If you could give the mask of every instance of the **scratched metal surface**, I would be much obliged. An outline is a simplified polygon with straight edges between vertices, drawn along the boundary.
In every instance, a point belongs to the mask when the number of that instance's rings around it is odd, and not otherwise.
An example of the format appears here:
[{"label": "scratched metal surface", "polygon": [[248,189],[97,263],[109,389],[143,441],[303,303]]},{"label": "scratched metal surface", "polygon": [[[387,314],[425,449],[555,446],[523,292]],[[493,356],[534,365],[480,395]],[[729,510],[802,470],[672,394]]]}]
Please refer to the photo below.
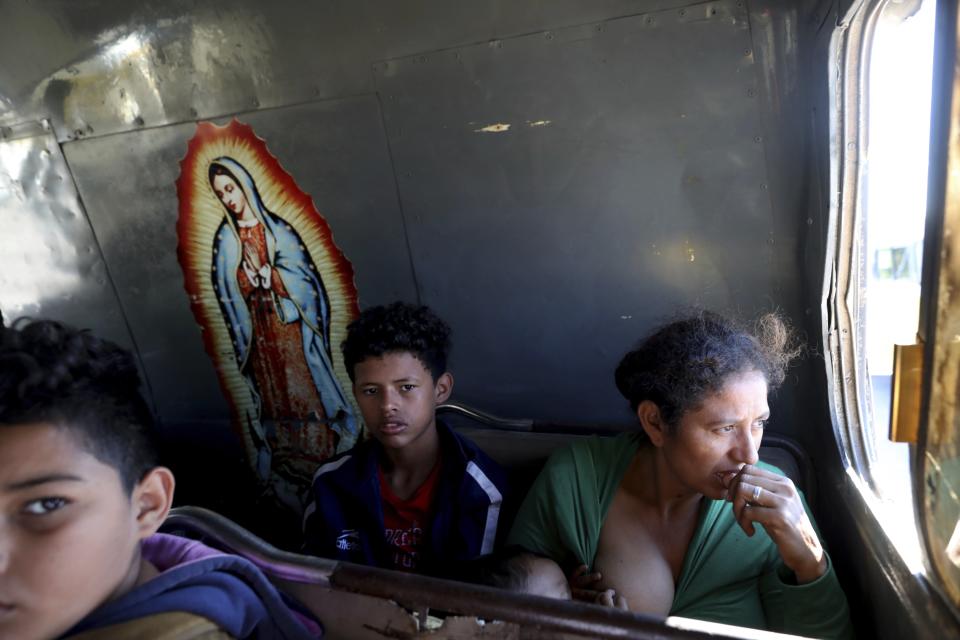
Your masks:
[{"label": "scratched metal surface", "polygon": [[84,328],[95,328],[98,334],[130,349],[134,346],[103,255],[87,219],[68,166],[52,133],[38,125],[19,129],[20,138],[0,142],[0,254],[3,264],[0,270],[0,309],[7,324],[21,317],[53,318]]},{"label": "scratched metal surface", "polygon": [[[645,329],[679,305],[702,304],[746,312],[778,305],[803,324],[815,299],[807,280],[819,278],[816,266],[798,275],[797,255],[815,266],[821,218],[809,216],[805,115],[810,101],[803,93],[804,35],[824,20],[823,2],[694,4],[671,0],[537,3],[533,2],[445,3],[426,0],[402,6],[371,0],[346,4],[173,1],[159,6],[136,2],[81,3],[58,1],[40,4],[0,0],[0,54],[19,63],[0,67],[0,140],[15,138],[19,123],[48,119],[53,133],[80,162],[82,143],[102,139],[101,151],[165,136],[168,126],[232,113],[262,113],[264,122],[276,122],[291,104],[322,104],[321,98],[365,94],[382,101],[390,129],[402,115],[388,96],[390,87],[404,82],[414,102],[404,107],[426,124],[390,132],[390,148],[368,149],[373,165],[395,152],[395,174],[409,219],[421,296],[451,317],[457,333],[458,398],[504,413],[551,419],[629,421],[609,379],[615,358]],[[359,252],[350,256],[370,281],[362,288],[415,296],[406,285],[393,285],[396,273]],[[204,382],[180,399],[176,414],[207,420],[222,410]],[[156,340],[147,357],[173,360],[183,328],[139,328],[146,343]],[[510,116],[514,129],[497,135],[429,128],[429,122],[497,124]],[[86,167],[80,188],[92,202],[106,199],[126,181],[84,183],[91,171]],[[439,68],[436,51],[464,54],[477,66],[460,75]],[[136,180],[161,173],[178,155],[162,152]],[[389,206],[395,250],[403,247],[401,211]],[[391,77],[375,62],[420,69]],[[340,234],[372,233],[378,228],[349,222]],[[316,133],[304,125],[290,148],[308,142]],[[124,226],[92,213],[105,233]],[[566,118],[536,127],[520,121],[549,120],[548,110]],[[773,427],[803,437],[803,430],[783,420]],[[161,367],[155,375],[174,378],[178,368]],[[449,154],[421,164],[416,155]],[[792,393],[782,393],[779,402],[792,407]],[[465,79],[485,83],[470,90]],[[431,222],[439,210],[446,222]],[[146,255],[163,248],[143,246]]]},{"label": "scratched metal surface", "polygon": [[[19,123],[45,119],[81,169],[80,189],[90,202],[110,201],[119,188],[131,203],[155,188],[152,177],[168,174],[180,155],[149,142],[173,139],[180,124],[227,114],[261,114],[272,138],[281,135],[286,107],[324,104],[323,98],[362,94],[382,103],[391,141],[364,148],[371,166],[392,162],[404,212],[392,202],[381,207],[390,224],[372,225],[355,217],[341,223],[337,238],[374,234],[377,247],[389,235],[391,252],[405,252],[404,211],[420,290],[410,290],[408,269],[364,252],[364,241],[344,250],[367,280],[360,288],[363,302],[418,295],[449,317],[456,331],[457,398],[506,414],[550,419],[630,422],[609,378],[615,360],[639,334],[680,305],[701,304],[746,312],[778,306],[802,321],[809,306],[806,281],[797,275],[798,234],[807,233],[806,190],[802,81],[802,36],[820,17],[812,2],[694,3],[667,0],[539,3],[532,2],[446,3],[425,0],[400,7],[378,0],[336,5],[325,3],[190,2],[24,3],[0,0],[0,55],[21,63],[0,67],[0,140],[16,137]],[[151,377],[177,380],[187,328],[179,323],[153,325],[133,321],[147,360],[164,362]],[[193,389],[161,393],[171,416],[213,420],[223,409],[202,364],[190,369],[203,379]],[[317,131],[302,123],[286,154],[309,164]],[[98,233],[123,234],[132,217],[109,220],[115,205],[90,212]],[[115,179],[112,153],[117,150],[139,170],[135,182]],[[381,123],[359,118],[343,125],[350,135],[366,135]],[[144,255],[159,255],[170,239],[159,233],[156,244],[134,239]],[[502,134],[476,134],[471,130],[504,121],[514,126]],[[176,272],[161,261],[156,266],[165,286]],[[802,429],[782,420],[773,428],[802,436]],[[470,66],[439,64],[459,51]],[[123,261],[116,272],[146,274]],[[406,93],[407,104],[393,104],[389,95]],[[122,299],[139,287],[120,287]]]},{"label": "scratched metal surface", "polygon": [[[50,119],[59,140],[64,141],[310,101],[369,93],[374,89],[369,64],[378,60],[638,12],[637,2],[630,0],[560,0],[548,3],[510,0],[483,2],[356,0],[349,2],[325,2],[237,0],[172,0],[161,3],[123,0],[92,2],[53,0],[40,3],[0,0],[0,61],[16,60],[16,64],[0,64],[0,127],[43,118]],[[687,4],[689,0],[648,0],[642,3],[646,9]]]},{"label": "scratched metal surface", "polygon": [[459,400],[504,415],[522,415],[567,422],[629,422],[628,410],[611,382],[616,362],[645,330],[688,304],[753,312],[770,306],[778,290],[795,285],[796,277],[776,254],[796,252],[796,234],[775,224],[771,207],[757,72],[747,13],[740,2],[707,3],[381,62],[375,68],[422,297],[455,325]]}]

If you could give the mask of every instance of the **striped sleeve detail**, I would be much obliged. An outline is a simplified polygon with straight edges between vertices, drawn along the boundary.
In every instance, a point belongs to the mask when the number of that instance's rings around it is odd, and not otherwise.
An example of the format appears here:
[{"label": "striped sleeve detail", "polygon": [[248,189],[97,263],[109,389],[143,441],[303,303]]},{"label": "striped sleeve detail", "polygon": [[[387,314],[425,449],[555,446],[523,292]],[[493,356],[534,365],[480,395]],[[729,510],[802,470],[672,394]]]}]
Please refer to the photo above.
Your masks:
[{"label": "striped sleeve detail", "polygon": [[[317,470],[312,479],[311,488],[318,478],[326,473],[334,471],[352,458],[352,455],[346,455],[335,461],[321,465]],[[316,498],[310,502],[305,511],[302,522],[302,526],[304,533],[306,530],[306,526],[309,519],[316,511]]]},{"label": "striped sleeve detail", "polygon": [[502,500],[502,495],[495,485],[475,462],[469,461],[466,468],[467,472],[487,495],[489,502],[481,547],[479,555],[486,555],[493,551]]}]

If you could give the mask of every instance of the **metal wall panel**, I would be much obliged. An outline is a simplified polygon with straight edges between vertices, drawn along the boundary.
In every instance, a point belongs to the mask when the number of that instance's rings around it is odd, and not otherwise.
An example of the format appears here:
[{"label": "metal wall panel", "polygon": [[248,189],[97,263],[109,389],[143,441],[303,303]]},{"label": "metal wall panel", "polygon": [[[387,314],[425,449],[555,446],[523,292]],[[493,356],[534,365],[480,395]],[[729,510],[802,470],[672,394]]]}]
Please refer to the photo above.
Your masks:
[{"label": "metal wall panel", "polygon": [[613,385],[612,372],[619,358],[643,332],[684,305],[752,311],[769,306],[774,294],[776,228],[772,219],[752,46],[747,15],[740,2],[708,3],[389,61],[375,65],[422,297],[453,323],[459,400],[503,413],[564,421],[629,421],[628,411]]},{"label": "metal wall panel", "polygon": [[[700,304],[750,313],[777,305],[802,325],[816,297],[797,272],[799,256],[817,239],[819,218],[807,213],[808,184],[802,35],[822,23],[822,1],[689,4],[675,0],[534,3],[530,2],[450,3],[428,0],[400,5],[379,0],[344,3],[176,1],[157,6],[132,2],[32,4],[0,0],[0,53],[21,63],[0,68],[0,139],[17,137],[10,125],[27,117],[48,118],[59,139],[84,141],[122,131],[164,137],[154,126],[255,109],[269,123],[287,110],[266,108],[381,88],[392,129],[401,110],[425,110],[451,86],[454,94],[444,112],[455,124],[392,131],[405,204],[413,218],[430,214],[421,205],[454,211],[448,227],[432,229],[429,219],[414,242],[428,303],[458,312],[458,398],[511,414],[623,422],[628,419],[610,382],[611,365],[637,335],[679,305]],[[574,396],[552,373],[540,384],[541,372],[567,368],[591,379],[589,404]],[[432,174],[410,156],[424,149],[447,147],[444,172]],[[204,405],[208,387],[182,399],[182,415],[195,400],[198,420],[221,415],[219,401]],[[427,74],[399,111],[390,101],[390,86],[419,82],[404,65]],[[462,74],[437,71],[438,54],[473,58]],[[781,392],[778,407],[804,406],[810,383]],[[503,134],[473,133],[473,129],[506,120],[514,126]],[[808,440],[801,427],[775,420],[774,428]],[[316,132],[303,127],[289,148],[309,144]],[[370,70],[370,62],[415,53],[410,57]],[[91,200],[111,198],[93,185],[83,191]],[[394,274],[384,272],[374,278],[387,291]],[[570,345],[559,368],[555,344]],[[361,275],[380,269],[353,259]],[[446,139],[465,125],[463,144]],[[604,254],[604,263],[582,249],[590,246]],[[398,297],[413,298],[416,292],[397,286]],[[465,237],[482,241],[461,253]],[[468,41],[483,45],[450,49]]]},{"label": "metal wall panel", "polygon": [[[0,128],[27,120],[50,119],[60,140],[64,141],[315,100],[371,92],[370,64],[377,60],[634,13],[641,10],[634,0],[527,2],[504,0],[481,2],[363,0],[324,2],[237,0],[174,0],[158,3],[107,0],[94,3],[63,0],[28,3],[17,0],[0,0],[0,60],[18,61],[0,66]],[[646,0],[644,9],[686,4],[688,0]]]},{"label": "metal wall panel", "polygon": [[80,327],[96,329],[97,334],[128,348],[133,345],[103,257],[85,214],[68,167],[54,136],[37,124],[33,134],[0,143],[0,256],[4,265],[0,269],[0,308],[7,323],[22,316],[54,318]]},{"label": "metal wall panel", "polygon": [[[193,123],[69,143],[63,146],[100,242],[115,275],[117,287],[153,386],[159,415],[167,423],[225,422],[230,415],[189,306],[176,254],[178,202],[174,183],[180,171],[179,163],[195,130]],[[239,119],[251,125],[304,191],[311,195],[333,230],[335,241],[353,263],[362,305],[417,297],[376,97],[369,96],[245,114]]]}]

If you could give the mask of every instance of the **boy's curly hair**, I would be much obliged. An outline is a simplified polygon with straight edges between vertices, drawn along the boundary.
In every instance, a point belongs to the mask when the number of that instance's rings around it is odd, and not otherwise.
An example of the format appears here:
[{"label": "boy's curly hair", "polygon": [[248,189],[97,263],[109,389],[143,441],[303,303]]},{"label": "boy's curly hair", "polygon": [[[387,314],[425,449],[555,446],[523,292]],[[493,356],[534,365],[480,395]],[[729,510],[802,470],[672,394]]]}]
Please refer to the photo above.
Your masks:
[{"label": "boy's curly hair", "polygon": [[0,327],[0,426],[45,423],[71,431],[87,451],[101,462],[117,469],[124,489],[129,493],[138,481],[157,464],[153,416],[139,392],[140,380],[133,358],[128,351],[112,343],[55,321],[22,319],[9,328]]},{"label": "boy's curly hair", "polygon": [[675,428],[685,412],[698,406],[705,396],[719,391],[731,376],[752,371],[759,371],[766,380],[769,392],[775,390],[783,382],[789,363],[803,350],[796,342],[788,325],[777,313],[768,313],[759,319],[754,330],[750,331],[728,318],[712,312],[701,311],[692,316],[669,323],[642,340],[638,347],[624,356],[614,373],[617,387],[634,411],[643,400],[655,402],[667,427]]},{"label": "boy's curly hair", "polygon": [[351,381],[355,381],[355,365],[369,357],[380,357],[387,353],[408,352],[420,360],[436,381],[447,369],[447,359],[450,348],[450,327],[429,308],[395,301],[390,305],[373,307],[366,310],[347,327],[347,336],[342,345],[345,366]]}]

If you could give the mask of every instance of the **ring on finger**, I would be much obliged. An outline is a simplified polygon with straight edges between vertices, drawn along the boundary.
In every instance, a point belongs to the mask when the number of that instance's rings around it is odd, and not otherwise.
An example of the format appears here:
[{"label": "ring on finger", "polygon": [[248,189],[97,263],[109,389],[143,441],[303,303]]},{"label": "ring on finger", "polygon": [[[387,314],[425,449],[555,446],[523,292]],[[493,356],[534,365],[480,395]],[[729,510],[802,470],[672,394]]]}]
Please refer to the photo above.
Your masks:
[{"label": "ring on finger", "polygon": [[760,496],[762,492],[762,487],[758,486],[755,486],[752,496],[751,502],[755,504],[759,501]]}]

